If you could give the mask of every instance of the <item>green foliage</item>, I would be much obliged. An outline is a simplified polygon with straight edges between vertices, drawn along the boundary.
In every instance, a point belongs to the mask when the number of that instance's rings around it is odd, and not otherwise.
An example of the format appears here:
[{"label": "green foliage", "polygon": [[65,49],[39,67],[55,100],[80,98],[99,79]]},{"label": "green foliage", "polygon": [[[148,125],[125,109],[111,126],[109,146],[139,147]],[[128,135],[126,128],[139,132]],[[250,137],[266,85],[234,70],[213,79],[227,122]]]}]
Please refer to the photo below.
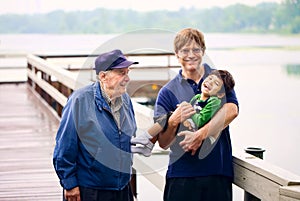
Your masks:
[{"label": "green foliage", "polygon": [[290,33],[300,33],[300,0],[285,0],[285,1],[278,9],[276,17],[277,21],[277,28],[285,32]]},{"label": "green foliage", "polygon": [[223,8],[215,7],[208,9],[197,9],[193,8],[187,9],[181,9],[177,11],[169,11],[163,10],[148,12],[139,12],[131,10],[109,10],[101,8],[90,11],[65,12],[60,10],[45,14],[25,15],[0,15],[0,33],[93,33],[97,34],[118,33],[122,33],[139,29],[150,28],[160,28],[175,31],[187,27],[194,27],[209,32],[266,32],[264,33],[276,32],[296,34],[300,33],[300,0],[285,0],[282,4],[272,3],[263,3],[253,7],[248,6],[241,4],[237,4]]}]

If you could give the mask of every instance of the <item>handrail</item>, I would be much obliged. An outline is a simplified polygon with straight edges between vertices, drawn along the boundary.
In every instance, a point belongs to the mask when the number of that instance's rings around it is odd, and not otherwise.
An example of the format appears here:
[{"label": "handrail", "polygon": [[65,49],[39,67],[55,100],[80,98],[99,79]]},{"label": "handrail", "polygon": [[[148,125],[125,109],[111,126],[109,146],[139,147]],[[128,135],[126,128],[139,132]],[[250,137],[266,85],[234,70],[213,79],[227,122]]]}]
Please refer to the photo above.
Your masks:
[{"label": "handrail", "polygon": [[59,82],[63,84],[67,87],[71,89],[75,90],[89,83],[90,82],[85,82],[77,80],[76,79],[69,71],[62,68],[54,64],[52,64],[41,58],[37,56],[30,54],[27,56],[27,60],[30,65],[45,73],[50,76],[54,76],[57,80]]},{"label": "handrail", "polygon": [[[300,200],[300,176],[294,174],[253,156],[243,152],[239,152],[234,149],[233,157],[234,177],[233,183],[246,191],[263,200],[268,201],[293,201]],[[53,109],[53,102],[60,104],[63,108],[69,94],[64,93],[62,89],[66,89],[74,90],[90,82],[87,81],[78,83],[70,71],[68,71],[50,63],[43,59],[34,55],[27,55],[28,65],[28,75],[29,85],[39,93],[43,97],[51,96],[50,101],[45,101],[50,105],[49,107]],[[141,156],[136,156],[134,161],[137,172],[147,170],[151,170],[153,174],[144,176],[156,187],[162,191],[165,182],[163,177],[148,165],[142,161]],[[153,112],[151,109],[133,102],[138,128],[143,129],[147,128],[152,121]],[[57,87],[48,77],[54,76],[60,84],[61,82],[62,88]],[[61,110],[56,110],[56,114],[60,115]],[[37,72],[42,72],[40,77]]]},{"label": "handrail", "polygon": [[0,84],[9,83],[21,83],[26,82],[26,54],[22,52],[1,51],[0,52]]},{"label": "handrail", "polygon": [[[251,155],[240,151],[234,150],[233,156],[234,178],[234,184],[238,186],[258,198],[262,200],[270,201],[283,200],[300,200],[300,193],[296,191],[300,191],[300,176],[292,173],[279,167],[269,163],[267,161],[263,160]],[[291,185],[295,187],[293,192],[294,194],[289,193],[288,190]],[[282,196],[289,197],[289,199],[283,199]]]}]

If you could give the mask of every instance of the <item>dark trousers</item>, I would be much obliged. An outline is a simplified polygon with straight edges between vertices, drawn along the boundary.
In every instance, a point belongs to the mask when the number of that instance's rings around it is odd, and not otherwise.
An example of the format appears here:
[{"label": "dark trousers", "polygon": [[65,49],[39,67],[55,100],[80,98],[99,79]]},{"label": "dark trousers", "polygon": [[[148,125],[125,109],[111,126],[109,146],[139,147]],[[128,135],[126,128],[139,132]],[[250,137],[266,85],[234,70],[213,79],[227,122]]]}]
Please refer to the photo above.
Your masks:
[{"label": "dark trousers", "polygon": [[[103,190],[95,189],[84,187],[79,187],[80,189],[80,193],[81,201],[133,201],[133,195],[129,183],[124,189],[119,191],[115,190]],[[64,197],[63,200],[65,201]]]},{"label": "dark trousers", "polygon": [[223,201],[232,201],[232,184],[231,179],[223,176],[206,176],[208,177],[203,177],[181,178],[170,178],[166,180],[166,184],[164,192],[164,201]]}]

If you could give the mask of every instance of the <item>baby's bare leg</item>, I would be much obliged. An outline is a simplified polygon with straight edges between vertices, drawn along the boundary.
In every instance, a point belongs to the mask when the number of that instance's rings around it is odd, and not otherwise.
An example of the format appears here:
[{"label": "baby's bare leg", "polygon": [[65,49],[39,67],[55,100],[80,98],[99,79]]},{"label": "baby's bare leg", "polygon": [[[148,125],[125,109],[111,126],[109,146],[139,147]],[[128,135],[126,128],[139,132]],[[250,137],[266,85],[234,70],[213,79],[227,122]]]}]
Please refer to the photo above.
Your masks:
[{"label": "baby's bare leg", "polygon": [[163,128],[160,124],[156,122],[152,127],[148,129],[148,133],[153,137],[155,136],[163,130]]}]

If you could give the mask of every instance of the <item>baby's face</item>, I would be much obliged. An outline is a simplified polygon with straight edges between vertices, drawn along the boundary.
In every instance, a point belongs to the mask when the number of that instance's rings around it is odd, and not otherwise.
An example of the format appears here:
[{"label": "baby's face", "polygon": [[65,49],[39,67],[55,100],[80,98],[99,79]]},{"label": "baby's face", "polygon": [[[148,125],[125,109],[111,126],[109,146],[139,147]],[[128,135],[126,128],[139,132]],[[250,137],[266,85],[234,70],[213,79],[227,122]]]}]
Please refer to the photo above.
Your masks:
[{"label": "baby's face", "polygon": [[223,81],[215,75],[209,75],[203,82],[201,86],[202,95],[203,93],[206,96],[216,96],[221,89],[223,85]]}]

